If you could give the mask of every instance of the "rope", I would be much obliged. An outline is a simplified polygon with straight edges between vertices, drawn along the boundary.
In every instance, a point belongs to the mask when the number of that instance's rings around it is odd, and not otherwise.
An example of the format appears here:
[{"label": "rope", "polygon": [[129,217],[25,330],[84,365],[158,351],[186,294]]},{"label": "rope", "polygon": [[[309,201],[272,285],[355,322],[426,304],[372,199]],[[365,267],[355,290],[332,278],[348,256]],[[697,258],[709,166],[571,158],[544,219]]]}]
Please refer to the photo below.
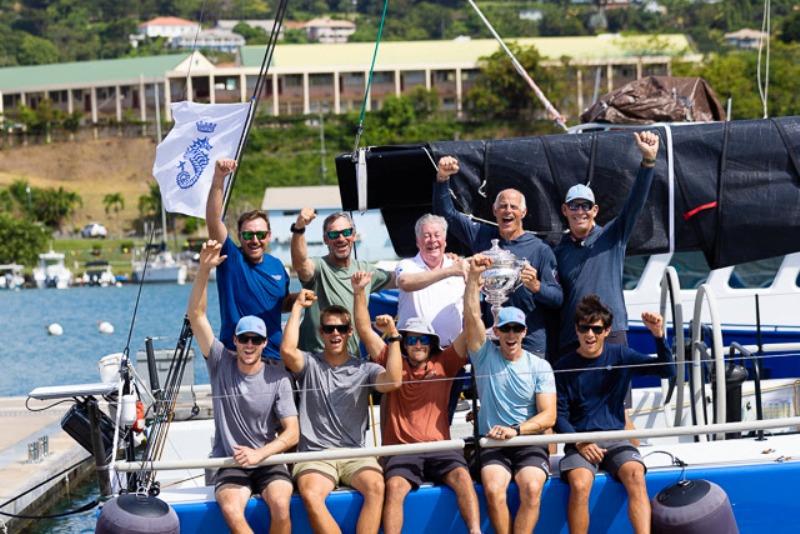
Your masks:
[{"label": "rope", "polygon": [[60,513],[47,515],[32,515],[14,514],[0,511],[0,515],[18,519],[30,519],[34,520],[43,519],[51,519],[63,517],[85,512],[94,508],[100,503],[99,499],[96,499],[76,509]]},{"label": "rope", "polygon": [[365,91],[360,111],[353,152],[355,155],[360,145],[360,140],[363,133],[366,108],[370,94],[376,60],[388,9],[388,0],[384,0],[383,9],[378,29],[367,82]]},{"label": "rope", "polygon": [[[769,118],[768,108],[769,72],[770,50],[771,24],[771,0],[764,0],[764,6],[762,20],[761,33],[759,37],[757,64],[757,83],[763,111],[763,118]],[[761,78],[762,50],[766,36],[765,77],[763,83]]]}]

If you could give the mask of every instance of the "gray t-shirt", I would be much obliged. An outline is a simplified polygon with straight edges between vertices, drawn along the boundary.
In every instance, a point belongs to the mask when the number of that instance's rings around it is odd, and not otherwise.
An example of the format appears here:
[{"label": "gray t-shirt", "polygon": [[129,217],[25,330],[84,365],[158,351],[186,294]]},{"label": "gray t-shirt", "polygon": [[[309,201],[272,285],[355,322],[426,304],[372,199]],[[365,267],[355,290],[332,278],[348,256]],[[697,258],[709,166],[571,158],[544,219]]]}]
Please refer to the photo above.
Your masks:
[{"label": "gray t-shirt", "polygon": [[321,353],[302,352],[304,360],[304,367],[302,371],[295,374],[300,392],[300,438],[298,451],[316,451],[331,448],[340,448],[363,447],[367,423],[369,394],[378,377],[384,370],[380,365],[353,357],[341,365],[333,367],[327,363]]},{"label": "gray t-shirt", "polygon": [[225,348],[219,340],[215,339],[206,361],[212,390],[215,430],[215,434],[211,457],[233,456],[233,445],[241,445],[253,448],[258,448],[275,439],[281,419],[298,415],[293,397],[290,374],[278,365],[265,362],[262,371],[251,375],[244,374],[238,369],[236,353]]},{"label": "gray t-shirt", "polygon": [[[351,260],[348,267],[339,267],[330,263],[327,257],[311,259],[314,263],[314,274],[312,278],[302,284],[302,288],[314,290],[317,300],[307,309],[300,327],[299,349],[307,351],[318,352],[323,350],[323,343],[318,331],[320,323],[320,312],[331,305],[339,305],[348,310],[353,310],[354,300],[351,278],[354,273],[360,271],[373,272],[371,283],[366,289],[367,293],[378,291],[391,281],[391,274],[383,270],[376,268],[374,264],[359,260]],[[354,330],[348,342],[348,352],[355,354],[359,353],[359,338]]]}]

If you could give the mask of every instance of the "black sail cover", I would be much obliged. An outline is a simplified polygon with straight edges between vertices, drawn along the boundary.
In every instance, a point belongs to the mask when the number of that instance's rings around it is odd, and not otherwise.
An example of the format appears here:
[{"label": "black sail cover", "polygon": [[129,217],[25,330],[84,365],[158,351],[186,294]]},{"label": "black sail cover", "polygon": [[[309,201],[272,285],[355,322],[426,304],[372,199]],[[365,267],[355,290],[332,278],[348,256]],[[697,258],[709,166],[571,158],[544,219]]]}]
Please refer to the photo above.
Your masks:
[{"label": "black sail cover", "polygon": [[[657,133],[661,139],[654,182],[644,209],[639,217],[627,249],[629,255],[658,253],[670,251],[670,190],[673,198],[674,251],[701,250],[713,269],[800,251],[800,117],[783,117],[774,119],[672,125],[671,130],[674,171],[673,187],[669,187],[666,130],[663,126],[643,127]],[[599,206],[598,222],[604,224],[619,213],[627,197],[642,160],[631,129],[498,140],[434,142],[427,145],[372,147],[367,153],[367,208],[381,208],[395,249],[400,257],[416,254],[413,223],[420,215],[431,211],[432,185],[435,179],[434,161],[447,154],[458,158],[461,171],[449,181],[456,207],[467,214],[493,221],[491,205],[499,190],[515,188],[524,194],[529,208],[523,226],[552,243],[557,243],[567,226],[560,209],[567,190],[576,183],[590,183]],[[350,153],[336,158],[343,209],[355,210],[359,208],[356,168]],[[451,235],[447,247],[465,250]]]}]

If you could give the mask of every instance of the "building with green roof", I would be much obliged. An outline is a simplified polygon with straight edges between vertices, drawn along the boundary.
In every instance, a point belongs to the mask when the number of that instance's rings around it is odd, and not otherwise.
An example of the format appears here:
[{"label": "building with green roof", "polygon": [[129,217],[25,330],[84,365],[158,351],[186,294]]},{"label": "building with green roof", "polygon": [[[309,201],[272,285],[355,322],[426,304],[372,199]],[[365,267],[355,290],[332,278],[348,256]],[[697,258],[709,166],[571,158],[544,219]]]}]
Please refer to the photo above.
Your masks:
[{"label": "building with green roof", "polygon": [[[170,119],[169,103],[186,99],[211,103],[242,102],[252,97],[264,53],[264,47],[241,47],[236,65],[214,65],[200,53],[182,54],[33,66],[0,68],[0,113],[10,116],[22,105],[36,107],[45,97],[56,107],[70,113],[79,112],[93,123],[132,119],[146,121],[153,118],[156,105],[163,108],[166,119]],[[342,113],[358,108],[363,98],[374,43],[315,44],[278,44],[262,94],[262,111],[273,115],[327,112]],[[685,35],[677,34],[630,36],[602,34],[596,36],[524,38],[507,40],[524,47],[534,46],[543,57],[546,66],[568,69],[576,88],[567,113],[579,113],[592,98],[597,82],[604,92],[646,75],[670,73],[671,62],[676,59],[695,61],[699,59]],[[436,90],[444,109],[460,110],[463,96],[472,84],[479,71],[481,59],[500,49],[494,40],[460,38],[448,41],[383,42],[380,47],[368,107],[377,109],[388,95],[401,95],[418,86]]]}]

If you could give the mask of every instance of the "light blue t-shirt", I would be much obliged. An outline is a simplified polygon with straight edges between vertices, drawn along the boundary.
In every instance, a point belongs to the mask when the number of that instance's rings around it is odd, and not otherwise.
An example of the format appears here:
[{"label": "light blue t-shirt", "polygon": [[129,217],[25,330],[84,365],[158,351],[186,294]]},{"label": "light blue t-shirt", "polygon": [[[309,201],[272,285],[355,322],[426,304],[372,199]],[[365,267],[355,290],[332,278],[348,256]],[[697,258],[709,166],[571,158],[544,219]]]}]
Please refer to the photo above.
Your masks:
[{"label": "light blue t-shirt", "polygon": [[477,383],[480,405],[478,416],[479,432],[484,435],[495,425],[508,426],[524,422],[537,414],[535,395],[539,393],[556,393],[554,376],[550,364],[545,360],[536,356],[525,350],[522,356],[513,362],[504,358],[500,350],[492,341],[488,339],[478,351],[469,353]]}]

